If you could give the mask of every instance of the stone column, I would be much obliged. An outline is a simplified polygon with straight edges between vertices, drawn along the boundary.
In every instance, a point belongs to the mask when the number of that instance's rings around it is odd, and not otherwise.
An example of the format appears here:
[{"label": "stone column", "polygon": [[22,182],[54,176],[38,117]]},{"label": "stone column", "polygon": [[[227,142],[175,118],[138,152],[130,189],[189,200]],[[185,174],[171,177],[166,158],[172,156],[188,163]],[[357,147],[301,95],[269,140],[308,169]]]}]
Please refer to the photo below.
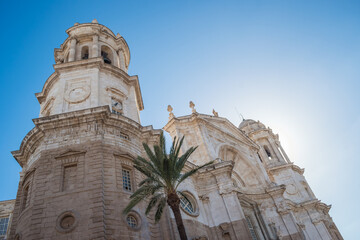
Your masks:
[{"label": "stone column", "polygon": [[290,211],[284,210],[286,211],[278,211],[279,214],[282,219],[283,223],[284,224],[288,234],[288,236],[284,236],[284,237],[288,237],[290,239],[301,239],[301,233],[300,233],[295,220]]},{"label": "stone column", "polygon": [[215,228],[215,225],[214,220],[211,213],[211,210],[209,198],[207,195],[202,195],[200,196],[199,197],[201,201],[202,201],[206,217],[209,228],[212,234],[212,239],[217,240],[217,239],[221,239],[221,237],[217,236],[217,232]]},{"label": "stone column", "polygon": [[286,162],[286,161],[282,155],[279,149],[278,150],[278,146],[275,141],[271,139],[270,142],[272,148],[276,156],[280,162]]},{"label": "stone column", "polygon": [[91,57],[94,58],[99,57],[99,50],[98,41],[99,37],[98,35],[94,35],[93,38],[93,42],[92,46]]},{"label": "stone column", "polygon": [[280,151],[284,157],[287,162],[287,163],[291,163],[291,160],[290,162],[289,158],[284,150],[281,145],[280,142],[277,142],[278,146],[280,149]]},{"label": "stone column", "polygon": [[120,69],[126,72],[125,61],[125,59],[124,54],[122,50],[120,50],[118,51],[119,59],[119,65]]},{"label": "stone column", "polygon": [[224,192],[222,193],[220,189],[220,193],[223,199],[231,225],[233,229],[235,235],[235,239],[240,240],[244,240],[251,239],[251,234],[246,222],[245,216],[238,199],[236,193],[234,192]]},{"label": "stone column", "polygon": [[323,222],[324,221],[318,220],[313,220],[312,222],[317,230],[321,238],[321,239],[326,240],[330,240],[332,239],[331,236]]},{"label": "stone column", "polygon": [[70,62],[75,61],[76,44],[76,39],[74,38],[73,37],[70,41],[69,59],[68,61]]}]

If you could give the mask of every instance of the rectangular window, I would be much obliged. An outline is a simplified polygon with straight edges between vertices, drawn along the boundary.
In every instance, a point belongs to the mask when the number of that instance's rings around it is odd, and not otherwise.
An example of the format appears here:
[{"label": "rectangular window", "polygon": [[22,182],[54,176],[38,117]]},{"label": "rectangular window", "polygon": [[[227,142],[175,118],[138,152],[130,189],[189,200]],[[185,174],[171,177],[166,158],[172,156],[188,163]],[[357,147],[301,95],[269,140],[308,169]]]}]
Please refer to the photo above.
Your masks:
[{"label": "rectangular window", "polygon": [[131,172],[129,170],[123,169],[122,169],[122,173],[123,185],[123,189],[128,191],[132,191],[131,180]]},{"label": "rectangular window", "polygon": [[77,165],[72,165],[70,166],[64,166],[63,179],[63,191],[71,190],[75,189],[76,183],[77,169]]},{"label": "rectangular window", "polygon": [[9,218],[0,218],[0,239],[4,239],[2,238],[5,234],[6,235],[7,228],[8,226]]},{"label": "rectangular window", "polygon": [[29,183],[25,188],[24,186],[23,192],[22,209],[24,210],[29,204]]}]

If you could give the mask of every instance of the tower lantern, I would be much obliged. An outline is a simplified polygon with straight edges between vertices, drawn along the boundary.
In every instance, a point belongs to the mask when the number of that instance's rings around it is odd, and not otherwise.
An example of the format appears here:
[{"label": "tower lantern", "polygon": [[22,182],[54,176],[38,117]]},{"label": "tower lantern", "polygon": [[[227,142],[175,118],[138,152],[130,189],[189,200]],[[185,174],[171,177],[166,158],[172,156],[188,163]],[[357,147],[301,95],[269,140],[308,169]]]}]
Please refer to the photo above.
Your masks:
[{"label": "tower lantern", "polygon": [[77,23],[66,31],[68,37],[60,47],[54,50],[55,63],[54,67],[55,71],[46,81],[42,91],[36,94],[36,96],[40,104],[40,117],[107,105],[109,106],[112,112],[119,115],[123,115],[139,123],[140,122],[139,111],[143,110],[143,105],[139,82],[137,76],[129,76],[127,73],[130,60],[130,53],[129,48],[125,40],[119,34],[115,35],[109,28],[98,23],[95,19],[92,23],[79,24]]}]

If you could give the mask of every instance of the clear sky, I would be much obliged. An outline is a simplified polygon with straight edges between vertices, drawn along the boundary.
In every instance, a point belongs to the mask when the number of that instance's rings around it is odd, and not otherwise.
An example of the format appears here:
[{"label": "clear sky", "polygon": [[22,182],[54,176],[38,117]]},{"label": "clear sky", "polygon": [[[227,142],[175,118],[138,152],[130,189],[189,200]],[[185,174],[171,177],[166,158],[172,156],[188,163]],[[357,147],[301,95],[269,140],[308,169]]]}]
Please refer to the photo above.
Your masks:
[{"label": "clear sky", "polygon": [[43,84],[53,71],[53,49],[59,47],[67,37],[65,30],[76,22],[83,23],[96,19],[125,38],[130,48],[131,56],[129,74],[139,76],[145,108],[141,114],[142,124],[162,128],[168,120],[167,104],[172,104],[176,116],[191,114],[188,101],[193,100],[199,113],[211,114],[213,108],[236,125],[240,123],[239,111],[244,117],[261,121],[279,134],[282,145],[293,162],[305,169],[305,175],[317,198],[332,206],[330,213],[345,239],[357,239],[360,225],[360,182],[359,177],[360,157],[360,26],[360,1],[191,1],[0,1],[0,17],[2,28],[0,37],[1,55],[0,61],[1,119],[2,133],[0,137],[0,200],[12,199],[16,197],[20,168],[9,152],[18,149],[23,138],[34,126],[31,120],[39,115],[39,105],[33,93],[41,91]]}]

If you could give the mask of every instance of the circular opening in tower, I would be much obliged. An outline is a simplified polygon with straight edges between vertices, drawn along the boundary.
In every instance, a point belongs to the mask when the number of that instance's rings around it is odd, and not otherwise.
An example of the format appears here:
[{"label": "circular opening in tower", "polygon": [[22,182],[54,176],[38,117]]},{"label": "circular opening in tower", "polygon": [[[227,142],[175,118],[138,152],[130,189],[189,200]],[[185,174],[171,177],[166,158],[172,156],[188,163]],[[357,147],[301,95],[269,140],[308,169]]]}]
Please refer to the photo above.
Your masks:
[{"label": "circular opening in tower", "polygon": [[63,217],[60,221],[60,227],[67,230],[71,228],[75,223],[75,219],[74,216],[70,215],[67,215]]},{"label": "circular opening in tower", "polygon": [[56,230],[59,232],[63,233],[67,233],[73,231],[76,227],[78,223],[79,219],[79,214],[76,212],[72,210],[68,211],[66,211],[59,215],[56,222]]}]

